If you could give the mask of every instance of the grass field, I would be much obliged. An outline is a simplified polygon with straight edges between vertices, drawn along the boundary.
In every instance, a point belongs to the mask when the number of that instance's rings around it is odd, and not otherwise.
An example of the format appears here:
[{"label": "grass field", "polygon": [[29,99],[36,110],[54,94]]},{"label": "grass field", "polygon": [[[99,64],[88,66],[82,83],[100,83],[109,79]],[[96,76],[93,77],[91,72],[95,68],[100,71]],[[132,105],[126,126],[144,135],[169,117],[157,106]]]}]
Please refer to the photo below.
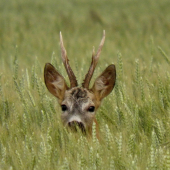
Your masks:
[{"label": "grass field", "polygon": [[[38,0],[7,0],[0,2],[0,169],[26,170],[37,169],[51,170],[55,169],[86,170],[93,169],[100,170],[137,170],[154,169],[165,170],[170,169],[170,47],[170,1],[166,0],[159,1],[145,0],[141,1],[137,0],[100,0],[68,0],[58,1],[50,0],[46,1]],[[117,71],[117,81],[114,90],[103,102],[96,115],[100,129],[100,141],[96,138],[94,125],[92,138],[88,139],[80,133],[75,134],[67,131],[63,126],[60,119],[61,109],[56,100],[46,89],[43,78],[43,70],[46,62],[51,62],[69,82],[67,75],[61,62],[59,42],[59,32],[62,31],[65,45],[72,66],[80,85],[90,65],[93,45],[97,48],[101,39],[103,30],[106,30],[106,40],[92,82],[110,63],[115,63]]]}]

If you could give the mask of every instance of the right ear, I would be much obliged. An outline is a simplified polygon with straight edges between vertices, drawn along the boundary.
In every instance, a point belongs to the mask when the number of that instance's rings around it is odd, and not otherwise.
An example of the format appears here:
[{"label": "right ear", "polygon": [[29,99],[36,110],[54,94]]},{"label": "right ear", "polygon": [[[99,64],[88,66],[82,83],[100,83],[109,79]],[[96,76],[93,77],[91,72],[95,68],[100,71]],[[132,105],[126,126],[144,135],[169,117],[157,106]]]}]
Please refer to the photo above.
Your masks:
[{"label": "right ear", "polygon": [[54,66],[49,63],[46,63],[44,70],[44,80],[47,88],[51,94],[52,94],[60,100],[60,101],[63,100],[65,92],[68,88],[67,84],[66,84],[65,80],[61,74],[59,74],[59,73],[54,67]]},{"label": "right ear", "polygon": [[112,65],[109,65],[97,79],[96,79],[92,88],[92,90],[96,97],[98,101],[100,101],[110,93],[111,93],[111,92],[115,85],[116,79],[116,69],[114,64],[110,64]]}]

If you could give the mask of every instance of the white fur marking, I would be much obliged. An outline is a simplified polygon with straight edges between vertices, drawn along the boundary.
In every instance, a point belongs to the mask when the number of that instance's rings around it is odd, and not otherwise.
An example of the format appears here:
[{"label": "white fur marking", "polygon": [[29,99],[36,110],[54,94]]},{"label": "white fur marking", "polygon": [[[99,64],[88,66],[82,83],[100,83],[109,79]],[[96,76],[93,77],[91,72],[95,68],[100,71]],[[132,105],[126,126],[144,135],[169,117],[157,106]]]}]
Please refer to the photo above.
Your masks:
[{"label": "white fur marking", "polygon": [[58,78],[58,80],[53,82],[52,84],[57,88],[62,89],[63,89],[64,85],[63,80],[60,78]]},{"label": "white fur marking", "polygon": [[69,122],[75,121],[80,122],[81,122],[81,120],[79,116],[72,116],[69,120]]}]

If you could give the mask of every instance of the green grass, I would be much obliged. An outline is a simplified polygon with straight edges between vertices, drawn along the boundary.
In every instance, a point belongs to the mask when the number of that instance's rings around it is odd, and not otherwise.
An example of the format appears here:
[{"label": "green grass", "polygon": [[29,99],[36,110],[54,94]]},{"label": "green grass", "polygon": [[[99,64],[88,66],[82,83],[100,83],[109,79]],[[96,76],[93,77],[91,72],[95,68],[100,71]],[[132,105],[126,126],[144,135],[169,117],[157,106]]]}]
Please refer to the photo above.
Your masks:
[{"label": "green grass", "polygon": [[[170,37],[170,15],[169,8],[170,2],[166,0],[159,1],[145,0],[141,1],[133,0],[120,1],[112,0],[99,1],[95,0],[49,1],[34,0],[25,1],[21,0],[9,1],[0,1],[0,169],[12,169],[16,170],[23,169],[68,169],[72,170],[79,169],[115,170],[120,169],[134,169],[138,170],[153,169],[170,169],[170,55],[169,41]],[[60,119],[61,110],[56,100],[46,89],[43,78],[43,70],[45,62],[51,62],[69,82],[67,75],[61,62],[59,42],[59,32],[62,31],[65,45],[72,66],[80,85],[90,65],[93,45],[97,48],[101,39],[103,30],[106,30],[106,40],[93,79],[101,73],[108,64],[115,63],[117,70],[117,82],[113,91],[103,102],[96,115],[100,129],[100,140],[96,139],[94,126],[91,140],[78,133],[76,134],[68,132],[63,126]]]}]

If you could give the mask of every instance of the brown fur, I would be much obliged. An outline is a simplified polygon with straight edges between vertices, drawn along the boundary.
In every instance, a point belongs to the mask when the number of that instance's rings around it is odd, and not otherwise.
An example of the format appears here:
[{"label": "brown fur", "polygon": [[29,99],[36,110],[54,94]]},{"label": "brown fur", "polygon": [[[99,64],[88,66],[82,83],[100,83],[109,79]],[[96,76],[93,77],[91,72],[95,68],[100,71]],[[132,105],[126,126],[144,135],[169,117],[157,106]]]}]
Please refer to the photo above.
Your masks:
[{"label": "brown fur", "polygon": [[[77,125],[83,132],[85,131],[91,134],[92,132],[92,127],[93,121],[96,125],[97,131],[97,137],[98,135],[98,124],[95,118],[95,114],[100,105],[102,100],[111,92],[114,87],[116,79],[116,70],[115,65],[111,65],[107,67],[99,77],[95,80],[94,84],[90,90],[89,86],[90,80],[93,74],[93,72],[97,64],[102,47],[104,43],[105,37],[105,31],[103,37],[96,55],[95,55],[93,50],[92,62],[88,74],[86,74],[84,83],[81,85],[84,87],[77,87],[77,81],[75,76],[69,64],[66,51],[64,46],[62,36],[60,32],[60,42],[62,54],[62,59],[70,80],[70,89],[67,85],[64,78],[54,67],[54,66],[49,63],[46,64],[44,70],[44,78],[46,86],[50,93],[54,95],[57,99],[62,108],[61,118],[64,125],[71,128],[75,130]],[[90,109],[94,107],[94,110]]]},{"label": "brown fur", "polygon": [[[63,112],[62,111],[61,117],[62,121],[65,126],[68,126],[69,122],[72,121],[77,122],[81,122],[87,131],[91,134],[93,121],[94,122],[95,122],[98,129],[98,125],[97,122],[95,118],[95,114],[101,103],[102,99],[108,95],[112,90],[115,84],[116,75],[115,66],[113,65],[108,66],[105,70],[96,80],[92,88],[93,89],[88,89],[81,87],[74,87],[70,89],[68,87],[66,84],[64,79],[58,72],[51,64],[46,64],[45,69],[44,78],[45,76],[45,82],[48,89],[53,95],[57,97],[60,105],[65,105],[67,106],[67,110]],[[95,111],[93,112],[89,112],[88,110],[90,106],[94,106],[95,107]]]}]

